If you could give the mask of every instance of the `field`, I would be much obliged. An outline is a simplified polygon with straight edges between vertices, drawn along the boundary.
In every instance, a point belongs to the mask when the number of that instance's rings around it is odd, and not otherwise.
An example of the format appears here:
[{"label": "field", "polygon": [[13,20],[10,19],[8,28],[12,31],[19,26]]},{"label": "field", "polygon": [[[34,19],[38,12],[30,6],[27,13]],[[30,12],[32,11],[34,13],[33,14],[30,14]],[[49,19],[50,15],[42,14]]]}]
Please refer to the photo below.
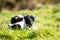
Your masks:
[{"label": "field", "polygon": [[[0,13],[0,40],[60,40],[60,4],[59,4],[52,6],[48,7],[46,6],[42,6],[38,9],[32,10],[33,11],[27,10],[22,10],[19,12],[11,12],[9,11]],[[34,30],[30,28],[27,28],[29,29],[22,31],[24,30],[20,30],[16,29],[16,30],[9,29],[8,25],[10,22],[10,18],[15,15],[20,15],[20,14],[24,15],[25,14],[31,15],[35,15],[36,17],[34,24],[36,24],[34,26],[38,28],[35,30]]]}]

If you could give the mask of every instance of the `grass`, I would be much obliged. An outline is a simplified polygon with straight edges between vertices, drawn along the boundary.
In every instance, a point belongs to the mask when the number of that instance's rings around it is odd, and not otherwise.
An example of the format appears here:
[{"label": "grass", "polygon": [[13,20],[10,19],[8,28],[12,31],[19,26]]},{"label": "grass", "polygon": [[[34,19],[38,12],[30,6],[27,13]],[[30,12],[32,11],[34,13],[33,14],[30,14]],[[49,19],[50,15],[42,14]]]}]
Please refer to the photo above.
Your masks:
[{"label": "grass", "polygon": [[[33,11],[27,10],[23,10],[19,12],[12,12],[8,11],[6,12],[0,13],[0,40],[60,40],[60,4],[58,4],[56,5],[51,7],[43,6],[38,9],[32,10]],[[15,15],[21,15],[19,14],[25,15],[26,14],[31,15],[35,15],[36,17],[34,24],[36,24],[33,26],[37,27],[37,30],[34,31],[33,29],[29,28],[28,29],[23,31],[24,30],[17,30],[19,29],[13,30],[8,28],[8,24],[10,23],[10,18]]]}]

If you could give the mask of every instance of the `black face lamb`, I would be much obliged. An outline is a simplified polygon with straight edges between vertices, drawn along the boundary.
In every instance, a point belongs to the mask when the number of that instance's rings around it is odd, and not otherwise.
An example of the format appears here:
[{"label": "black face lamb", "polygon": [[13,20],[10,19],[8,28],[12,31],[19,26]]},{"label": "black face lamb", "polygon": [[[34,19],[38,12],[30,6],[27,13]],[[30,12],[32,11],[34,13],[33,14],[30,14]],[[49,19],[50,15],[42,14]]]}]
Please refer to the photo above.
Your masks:
[{"label": "black face lamb", "polygon": [[30,26],[28,27],[32,27],[35,19],[35,16],[31,16],[27,15],[26,16],[18,15],[11,18],[11,24],[7,25],[11,28],[16,29],[25,29],[25,27]]}]

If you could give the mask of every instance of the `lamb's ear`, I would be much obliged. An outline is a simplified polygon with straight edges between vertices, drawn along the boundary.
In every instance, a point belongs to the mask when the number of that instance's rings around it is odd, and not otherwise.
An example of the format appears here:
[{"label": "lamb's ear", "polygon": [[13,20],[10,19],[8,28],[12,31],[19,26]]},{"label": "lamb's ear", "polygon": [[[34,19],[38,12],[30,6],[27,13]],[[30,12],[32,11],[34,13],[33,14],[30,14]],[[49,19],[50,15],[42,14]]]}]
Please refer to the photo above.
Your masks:
[{"label": "lamb's ear", "polygon": [[31,15],[30,18],[34,21],[36,17],[33,15]]}]

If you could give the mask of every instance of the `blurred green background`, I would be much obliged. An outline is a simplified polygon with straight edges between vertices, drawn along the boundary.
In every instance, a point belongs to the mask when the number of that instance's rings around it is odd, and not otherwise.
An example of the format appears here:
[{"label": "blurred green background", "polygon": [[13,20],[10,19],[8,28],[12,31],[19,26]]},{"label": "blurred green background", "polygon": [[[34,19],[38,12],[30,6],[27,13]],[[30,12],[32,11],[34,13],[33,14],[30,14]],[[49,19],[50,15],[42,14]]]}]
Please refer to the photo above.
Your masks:
[{"label": "blurred green background", "polygon": [[[34,10],[30,10],[26,9],[28,10],[24,9],[19,11],[13,10],[13,11],[9,9],[7,11],[3,6],[2,9],[3,11],[0,13],[0,40],[60,40],[60,4],[53,4],[55,5],[51,4],[47,4],[49,5],[45,4],[44,5],[42,4],[43,5],[36,8],[32,9]],[[26,14],[31,15],[35,15],[36,17],[34,24],[34,27],[37,27],[37,30],[34,31],[33,29],[29,28],[28,29],[23,31],[24,30],[20,30],[16,29],[16,30],[9,29],[8,24],[10,23],[11,17],[17,15],[21,15],[19,14],[23,15]],[[4,8],[6,10],[3,10]],[[49,2],[50,2],[50,1],[49,0]],[[18,7],[18,9],[19,9],[19,8]]]}]

